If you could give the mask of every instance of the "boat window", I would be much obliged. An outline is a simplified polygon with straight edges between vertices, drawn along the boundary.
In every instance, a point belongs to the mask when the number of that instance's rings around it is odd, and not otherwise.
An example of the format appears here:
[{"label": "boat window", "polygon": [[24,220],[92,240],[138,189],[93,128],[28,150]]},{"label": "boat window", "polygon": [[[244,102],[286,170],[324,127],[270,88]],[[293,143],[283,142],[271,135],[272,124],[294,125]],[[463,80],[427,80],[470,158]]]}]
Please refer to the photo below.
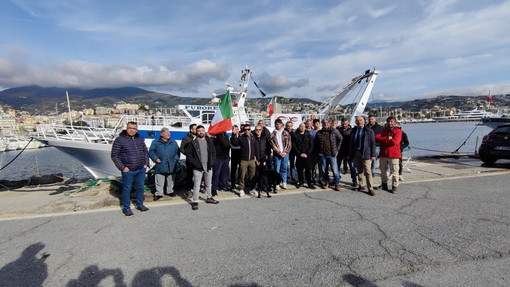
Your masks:
[{"label": "boat window", "polygon": [[148,131],[147,134],[148,137],[153,138],[155,137],[155,132],[153,131]]},{"label": "boat window", "polygon": [[209,113],[206,112],[202,113],[202,122],[206,124],[210,124],[213,118],[215,113]]}]

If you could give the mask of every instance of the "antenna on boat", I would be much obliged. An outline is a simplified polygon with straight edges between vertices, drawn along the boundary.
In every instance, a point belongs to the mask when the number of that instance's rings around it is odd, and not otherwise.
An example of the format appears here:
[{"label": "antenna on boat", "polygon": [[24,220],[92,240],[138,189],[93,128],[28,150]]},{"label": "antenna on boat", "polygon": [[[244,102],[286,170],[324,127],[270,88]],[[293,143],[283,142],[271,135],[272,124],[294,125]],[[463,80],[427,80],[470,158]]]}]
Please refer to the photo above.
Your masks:
[{"label": "antenna on boat", "polygon": [[68,91],[66,91],[66,95],[68,108],[69,118],[71,129],[73,126],[71,112],[70,103]]}]

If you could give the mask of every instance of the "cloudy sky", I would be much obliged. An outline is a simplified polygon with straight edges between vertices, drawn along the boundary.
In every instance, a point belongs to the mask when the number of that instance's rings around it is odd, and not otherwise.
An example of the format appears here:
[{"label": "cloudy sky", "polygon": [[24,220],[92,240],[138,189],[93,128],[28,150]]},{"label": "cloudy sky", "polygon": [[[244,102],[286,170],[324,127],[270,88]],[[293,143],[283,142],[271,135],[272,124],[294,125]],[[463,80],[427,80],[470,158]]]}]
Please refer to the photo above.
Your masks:
[{"label": "cloudy sky", "polygon": [[[241,69],[247,66],[253,71],[253,77],[267,94],[289,97],[306,97],[318,100],[333,94],[344,86],[355,76],[374,67],[381,72],[373,91],[374,99],[405,99],[438,95],[446,92],[464,94],[510,93],[510,0],[363,0],[301,0],[285,1],[191,0],[185,1],[163,0],[1,0],[0,5],[0,90],[27,85],[92,88],[134,86],[181,96],[208,97],[214,92],[224,90],[224,82],[238,83]],[[256,92],[252,83],[250,92]]]}]

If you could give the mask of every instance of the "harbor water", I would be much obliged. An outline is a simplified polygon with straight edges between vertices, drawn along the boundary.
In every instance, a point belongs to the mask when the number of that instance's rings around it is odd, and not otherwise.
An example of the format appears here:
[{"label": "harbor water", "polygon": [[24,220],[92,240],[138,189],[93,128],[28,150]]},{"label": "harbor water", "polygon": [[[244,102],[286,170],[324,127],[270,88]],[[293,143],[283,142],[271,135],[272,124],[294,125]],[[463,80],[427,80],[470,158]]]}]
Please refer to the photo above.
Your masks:
[{"label": "harbor water", "polygon": [[[444,122],[442,123],[429,123],[403,124],[402,128],[408,135],[410,142],[411,149],[407,151],[405,155],[414,157],[419,156],[434,155],[438,155],[446,153],[451,153],[456,150],[466,141],[466,143],[457,151],[462,154],[474,154],[483,136],[490,132],[490,128],[480,125],[477,126],[478,122]],[[90,175],[77,160],[62,152],[52,147],[48,147],[32,150],[26,150],[11,164],[0,171],[0,180],[16,180],[25,179],[35,175],[46,175],[54,173],[60,173],[66,178],[76,177],[77,178],[89,178]],[[18,155],[20,151],[0,152],[0,166],[3,167],[16,156]]]},{"label": "harbor water", "polygon": [[402,130],[408,134],[411,148],[408,152],[413,156],[439,155],[446,153],[451,153],[455,151],[460,147],[458,152],[462,154],[474,154],[481,142],[483,136],[489,133],[491,129],[474,121],[468,122],[452,122],[430,123],[402,124]]}]

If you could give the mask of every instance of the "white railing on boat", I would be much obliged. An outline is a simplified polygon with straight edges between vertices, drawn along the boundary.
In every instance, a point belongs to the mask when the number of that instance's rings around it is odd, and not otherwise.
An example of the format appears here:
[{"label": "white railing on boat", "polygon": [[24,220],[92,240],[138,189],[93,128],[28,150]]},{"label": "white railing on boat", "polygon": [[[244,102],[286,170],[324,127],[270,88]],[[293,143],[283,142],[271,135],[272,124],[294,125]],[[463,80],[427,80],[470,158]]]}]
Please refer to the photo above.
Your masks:
[{"label": "white railing on boat", "polygon": [[121,119],[122,124],[125,125],[129,122],[136,122],[140,126],[164,126],[171,127],[169,126],[178,127],[184,126],[185,127],[192,122],[198,122],[199,118],[196,119],[196,121],[187,117],[181,116],[154,115],[147,116],[133,115],[124,115]]},{"label": "white railing on boat", "polygon": [[38,124],[37,127],[37,138],[42,140],[49,139],[92,142],[97,143],[103,143],[108,144],[112,142],[115,136],[114,129],[102,128],[97,128],[82,126],[59,125],[45,124]]}]

